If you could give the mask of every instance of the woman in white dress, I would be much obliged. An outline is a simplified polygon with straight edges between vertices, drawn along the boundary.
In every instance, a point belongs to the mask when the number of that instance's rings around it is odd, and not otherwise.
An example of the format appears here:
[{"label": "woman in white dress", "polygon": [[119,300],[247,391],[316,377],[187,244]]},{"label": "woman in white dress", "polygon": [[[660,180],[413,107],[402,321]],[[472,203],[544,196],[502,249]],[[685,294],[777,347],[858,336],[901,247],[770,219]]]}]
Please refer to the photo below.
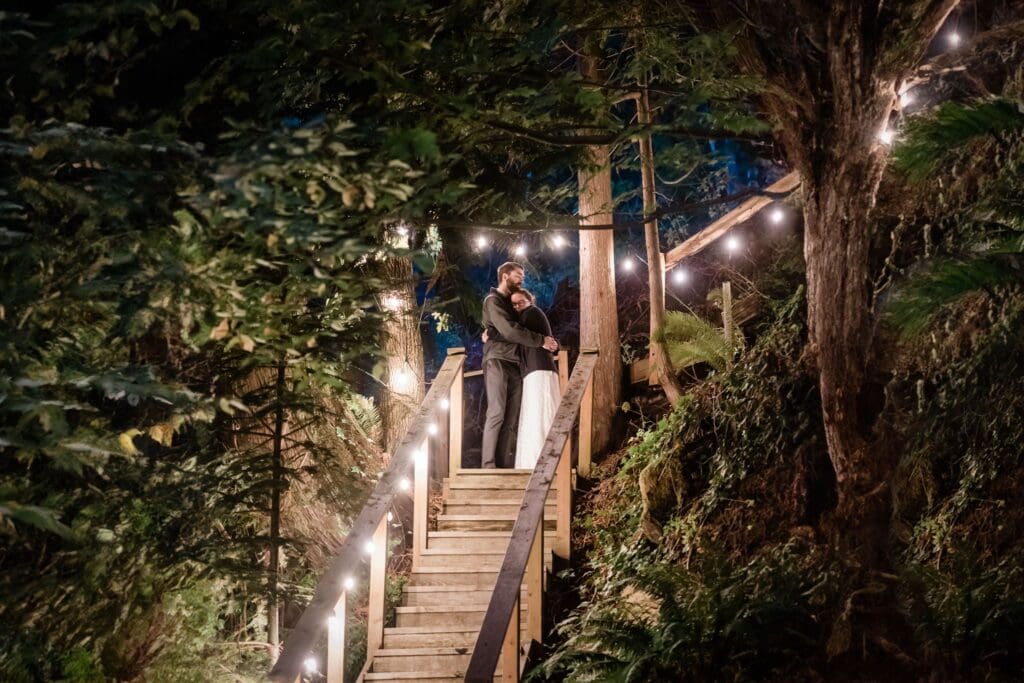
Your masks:
[{"label": "woman in white dress", "polygon": [[[559,404],[561,396],[558,376],[553,354],[544,349],[520,346],[520,363],[523,375],[522,397],[519,419],[515,463],[516,469],[533,469],[537,462]],[[532,294],[523,288],[511,294],[511,303],[519,315],[521,326],[548,337],[552,336],[550,324],[542,310],[533,305],[535,300]]]}]

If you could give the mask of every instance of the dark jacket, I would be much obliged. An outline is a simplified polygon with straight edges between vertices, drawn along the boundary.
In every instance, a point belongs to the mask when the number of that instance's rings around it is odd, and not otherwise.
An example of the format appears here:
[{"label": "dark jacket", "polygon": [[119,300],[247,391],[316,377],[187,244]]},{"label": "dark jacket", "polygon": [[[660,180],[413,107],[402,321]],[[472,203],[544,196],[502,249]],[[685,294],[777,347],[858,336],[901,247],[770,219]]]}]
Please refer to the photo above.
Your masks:
[{"label": "dark jacket", "polygon": [[[541,347],[530,347],[520,346],[519,351],[521,368],[523,377],[534,371],[557,371],[553,354]],[[531,305],[520,313],[520,322],[528,330],[547,336],[552,336],[551,328],[548,319],[542,310],[535,305]]]},{"label": "dark jacket", "polygon": [[512,306],[510,297],[503,294],[495,288],[491,288],[483,303],[483,323],[488,332],[488,341],[484,346],[484,362],[495,359],[516,363],[520,363],[519,347],[542,347],[545,335],[529,331],[519,323],[517,314]]}]

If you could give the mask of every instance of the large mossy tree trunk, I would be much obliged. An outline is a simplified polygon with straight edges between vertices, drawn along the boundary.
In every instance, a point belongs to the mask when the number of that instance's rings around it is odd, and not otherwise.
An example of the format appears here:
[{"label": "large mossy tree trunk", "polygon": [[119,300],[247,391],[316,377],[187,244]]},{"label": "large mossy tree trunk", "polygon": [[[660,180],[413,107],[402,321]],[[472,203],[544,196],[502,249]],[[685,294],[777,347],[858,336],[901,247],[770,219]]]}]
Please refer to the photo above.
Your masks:
[{"label": "large mossy tree trunk", "polygon": [[406,257],[388,257],[383,264],[383,272],[387,287],[382,295],[386,316],[382,337],[382,346],[386,365],[385,378],[386,385],[381,404],[381,411],[385,449],[390,456],[402,439],[424,396],[424,353],[415,290],[414,274],[411,259]]},{"label": "large mossy tree trunk", "polygon": [[[580,346],[599,348],[599,359],[593,375],[593,448],[596,453],[607,449],[611,441],[614,419],[621,400],[622,365],[621,361],[614,262],[614,230],[581,230],[579,239],[580,277]],[[585,161],[578,172],[579,210],[582,225],[610,224],[614,221],[611,179],[610,147],[606,146],[590,146],[584,152]],[[590,56],[580,59],[580,69],[584,79],[595,83],[599,78],[599,57]]]},{"label": "large mossy tree trunk", "polygon": [[889,152],[879,139],[894,106],[899,83],[916,68],[927,46],[958,0],[935,0],[888,4],[847,0],[824,4],[796,3],[792,12],[781,12],[777,3],[765,0],[744,6],[751,28],[741,46],[745,66],[767,81],[765,101],[791,164],[800,173],[803,186],[810,359],[817,365],[828,451],[836,479],[837,506],[827,521],[848,558],[868,568],[884,564],[891,504],[889,481],[893,466],[892,458],[871,442],[875,412],[868,397],[867,365],[873,327],[873,297],[870,252],[873,238],[875,202]]}]

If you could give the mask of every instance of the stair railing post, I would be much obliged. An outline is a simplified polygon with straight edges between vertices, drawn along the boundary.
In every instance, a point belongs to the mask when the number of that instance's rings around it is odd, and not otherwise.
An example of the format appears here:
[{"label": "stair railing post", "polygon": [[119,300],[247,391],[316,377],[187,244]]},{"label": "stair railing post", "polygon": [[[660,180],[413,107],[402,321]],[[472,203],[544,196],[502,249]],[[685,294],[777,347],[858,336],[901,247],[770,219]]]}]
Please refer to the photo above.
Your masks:
[{"label": "stair railing post", "polygon": [[388,520],[385,514],[374,533],[370,548],[370,567],[367,638],[367,661],[371,661],[376,651],[382,647],[383,639],[385,603],[385,590],[388,536]]},{"label": "stair railing post", "polygon": [[527,631],[528,641],[535,641],[539,644],[543,642],[543,594],[544,586],[543,537],[544,539],[543,524],[541,524],[536,531],[531,549],[526,571],[527,579]]},{"label": "stair railing post", "polygon": [[419,449],[414,455],[413,506],[413,557],[415,565],[419,565],[423,551],[426,547],[428,519],[429,477],[429,438],[424,440]]},{"label": "stair railing post", "polygon": [[343,591],[335,607],[333,615],[328,620],[328,640],[326,674],[326,683],[344,683],[345,646],[346,604],[347,591]]},{"label": "stair railing post", "polygon": [[[592,376],[587,385],[581,403],[579,417],[579,452],[577,469],[581,477],[589,477],[591,469],[592,449],[593,409],[593,381]],[[598,353],[597,349],[584,349],[581,353]]]},{"label": "stair railing post", "polygon": [[[448,478],[453,481],[462,465],[463,418],[464,364],[459,367],[459,369],[451,386],[448,398],[449,412],[448,439],[449,453]],[[465,355],[465,349],[448,349],[448,356]]]},{"label": "stair railing post", "polygon": [[502,682],[518,683],[520,679],[520,601],[517,597],[506,632],[502,649],[501,662]]},{"label": "stair railing post", "polygon": [[[552,549],[555,554],[564,559],[570,559],[571,547],[571,539],[570,532],[572,499],[571,464],[572,443],[571,434],[566,440],[556,471],[555,485],[556,489],[556,534]],[[569,374],[567,350],[561,349],[558,356],[558,367],[560,388],[563,396],[566,390]]]}]

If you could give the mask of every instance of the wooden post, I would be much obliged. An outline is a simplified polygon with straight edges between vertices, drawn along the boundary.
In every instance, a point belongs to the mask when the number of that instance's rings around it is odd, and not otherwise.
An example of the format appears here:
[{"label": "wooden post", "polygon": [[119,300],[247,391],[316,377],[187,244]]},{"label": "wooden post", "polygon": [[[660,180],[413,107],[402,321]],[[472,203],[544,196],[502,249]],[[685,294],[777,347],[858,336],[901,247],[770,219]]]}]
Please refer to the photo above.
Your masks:
[{"label": "wooden post", "polygon": [[419,565],[423,551],[426,547],[428,519],[429,477],[429,436],[421,445],[420,450],[414,455],[413,508],[413,555],[414,567]]},{"label": "wooden post", "polygon": [[377,650],[381,648],[383,641],[385,601],[385,590],[388,532],[387,516],[385,515],[381,520],[373,536],[370,563],[370,572],[367,637],[367,661],[371,660]]},{"label": "wooden post", "polygon": [[520,651],[520,601],[517,597],[506,632],[502,650],[501,665],[503,683],[517,683],[520,679],[519,673]]},{"label": "wooden post", "polygon": [[[648,382],[649,386],[654,386],[660,384],[660,379],[658,371],[659,365],[657,361],[658,348],[653,341],[653,337],[655,333],[655,329],[650,329],[649,353],[648,362]],[[660,304],[664,314],[665,268],[665,254],[659,250],[657,253],[658,262],[655,266],[649,264],[648,268],[656,268],[661,277],[661,287],[662,295]]]},{"label": "wooden post", "polygon": [[531,549],[526,571],[527,595],[527,632],[528,640],[535,641],[539,644],[543,642],[543,630],[544,550],[544,536],[543,523],[537,529]]},{"label": "wooden post", "polygon": [[[556,535],[553,545],[553,553],[566,560],[570,559],[571,549],[571,518],[572,496],[571,465],[572,442],[570,433],[567,437],[561,456],[556,468],[555,486],[556,490]],[[558,365],[560,388],[564,396],[568,382],[568,353],[564,349],[559,352]],[[543,535],[543,527],[540,534]]]},{"label": "wooden post", "polygon": [[[733,332],[732,297],[731,286],[731,281],[725,281],[722,285],[722,294],[723,300],[722,304],[723,330],[724,337],[729,349],[732,350]],[[732,362],[732,356],[731,352],[727,358],[727,366],[731,368]]]},{"label": "wooden post", "polygon": [[[461,467],[462,460],[463,420],[464,365],[459,368],[452,384],[449,396],[449,425],[448,429],[449,457],[448,476],[450,481],[454,480]],[[449,356],[461,354],[465,355],[465,349],[448,349]]]},{"label": "wooden post", "polygon": [[326,674],[326,683],[344,683],[345,645],[346,601],[347,591],[343,591],[334,609],[334,613],[328,620],[328,640]]},{"label": "wooden post", "polygon": [[[592,452],[593,414],[593,382],[591,378],[587,385],[581,403],[579,418],[579,454],[577,468],[580,475],[584,477],[590,477]],[[585,349],[582,353],[599,353],[594,349]]]}]

